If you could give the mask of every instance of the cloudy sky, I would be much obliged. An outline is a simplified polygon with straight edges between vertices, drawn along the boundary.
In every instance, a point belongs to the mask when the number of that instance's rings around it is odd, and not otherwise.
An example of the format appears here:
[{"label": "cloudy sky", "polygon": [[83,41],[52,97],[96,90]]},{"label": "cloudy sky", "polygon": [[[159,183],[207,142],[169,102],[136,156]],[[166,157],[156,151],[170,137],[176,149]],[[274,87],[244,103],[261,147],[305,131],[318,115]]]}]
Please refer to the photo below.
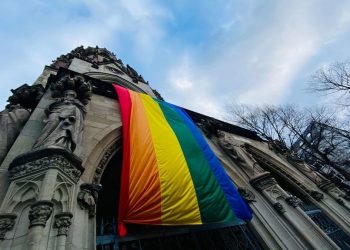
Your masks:
[{"label": "cloudy sky", "polygon": [[306,84],[311,74],[321,67],[330,63],[349,59],[350,51],[350,1],[291,0],[180,0],[168,1],[146,0],[69,0],[65,1],[51,0],[4,0],[0,6],[0,108],[4,107],[11,90],[25,83],[31,84],[43,70],[44,65],[48,65],[59,55],[67,52],[80,45],[105,47],[114,52],[126,63],[131,65],[162,94],[165,99],[178,105],[213,116],[221,116],[227,103],[271,104],[297,103],[304,105],[315,105],[326,98],[305,92]]}]

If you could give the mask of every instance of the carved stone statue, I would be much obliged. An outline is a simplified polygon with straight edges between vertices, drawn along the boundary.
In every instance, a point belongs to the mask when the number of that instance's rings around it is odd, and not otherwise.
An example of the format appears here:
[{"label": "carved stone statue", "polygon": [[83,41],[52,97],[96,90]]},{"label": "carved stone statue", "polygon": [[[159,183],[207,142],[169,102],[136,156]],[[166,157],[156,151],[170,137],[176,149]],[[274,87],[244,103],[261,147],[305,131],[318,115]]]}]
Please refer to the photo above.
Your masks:
[{"label": "carved stone statue", "polygon": [[0,165],[6,156],[10,148],[13,144],[21,130],[29,118],[32,110],[35,108],[40,99],[43,94],[43,87],[40,85],[29,86],[25,84],[12,91],[13,95],[9,97],[8,101],[9,103],[4,110],[0,112]]},{"label": "carved stone statue", "polygon": [[218,131],[218,142],[220,146],[231,159],[240,165],[247,165],[245,160],[244,159],[237,151],[235,147],[240,147],[235,145],[234,146],[234,142],[225,136],[225,133],[221,131]]},{"label": "carved stone statue", "polygon": [[83,129],[83,123],[86,112],[84,104],[86,104],[90,98],[91,90],[90,84],[84,81],[83,77],[78,77],[72,78],[67,76],[63,78],[58,82],[52,86],[53,96],[63,96],[53,103],[45,110],[48,119],[44,120],[45,124],[41,135],[37,140],[33,147],[36,148],[57,147],[66,149],[73,152],[80,142]]},{"label": "carved stone statue", "polygon": [[73,91],[68,91],[65,93],[65,97],[57,101],[52,104],[46,109],[46,113],[49,117],[43,122],[47,122],[43,130],[42,134],[37,140],[33,148],[53,146],[65,148],[73,152],[80,141],[83,128],[83,123],[85,112],[84,105],[80,101],[75,99],[76,95]]}]

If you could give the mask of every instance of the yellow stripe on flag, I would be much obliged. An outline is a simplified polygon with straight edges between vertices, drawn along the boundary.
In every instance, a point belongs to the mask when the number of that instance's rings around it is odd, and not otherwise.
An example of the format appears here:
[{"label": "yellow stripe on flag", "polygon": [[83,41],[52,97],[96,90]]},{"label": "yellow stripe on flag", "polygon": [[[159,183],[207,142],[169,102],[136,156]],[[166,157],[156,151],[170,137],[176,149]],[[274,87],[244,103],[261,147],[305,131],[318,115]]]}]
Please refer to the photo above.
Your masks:
[{"label": "yellow stripe on flag", "polygon": [[142,93],[141,99],[145,109],[146,115],[151,132],[158,164],[161,189],[162,211],[162,218],[163,224],[185,224],[200,224],[202,223],[197,199],[194,187],[187,164],[180,145],[175,134],[165,118],[158,104],[150,97]]}]

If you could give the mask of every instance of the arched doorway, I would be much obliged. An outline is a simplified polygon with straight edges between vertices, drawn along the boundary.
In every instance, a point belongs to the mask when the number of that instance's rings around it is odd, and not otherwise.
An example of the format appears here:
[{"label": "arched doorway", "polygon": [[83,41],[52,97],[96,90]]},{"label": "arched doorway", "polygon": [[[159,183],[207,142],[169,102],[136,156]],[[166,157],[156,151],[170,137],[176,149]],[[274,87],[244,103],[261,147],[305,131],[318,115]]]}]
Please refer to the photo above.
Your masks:
[{"label": "arched doorway", "polygon": [[122,155],[120,149],[110,160],[106,167],[101,179],[102,188],[100,192],[97,204],[96,225],[96,238],[98,250],[112,250],[116,249],[129,250],[187,250],[195,250],[236,249],[262,249],[262,245],[252,231],[250,226],[242,221],[240,225],[226,224],[217,224],[198,226],[182,226],[174,227],[158,226],[136,225],[127,225],[128,231],[128,235],[123,238],[118,238],[116,229],[119,197]]},{"label": "arched doorway", "polygon": [[122,159],[121,154],[121,150],[118,150],[114,155],[109,161],[100,181],[102,188],[99,194],[97,205],[96,218],[96,244],[98,250],[109,250],[118,249],[118,241],[116,229],[116,225],[117,217],[120,186],[121,163]]}]

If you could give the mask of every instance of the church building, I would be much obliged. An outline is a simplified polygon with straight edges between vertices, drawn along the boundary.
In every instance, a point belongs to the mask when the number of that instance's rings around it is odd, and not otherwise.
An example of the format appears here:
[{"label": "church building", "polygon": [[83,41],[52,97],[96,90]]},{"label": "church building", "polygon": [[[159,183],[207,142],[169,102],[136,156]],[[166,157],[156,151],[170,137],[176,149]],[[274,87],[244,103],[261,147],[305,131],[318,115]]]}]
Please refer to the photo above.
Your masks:
[{"label": "church building", "polygon": [[[127,232],[122,238],[118,232],[118,212],[120,196],[125,194],[125,189],[121,188],[123,157],[126,139],[122,132],[126,125],[121,114],[121,99],[114,90],[116,86],[133,93],[146,95],[160,102],[164,99],[136,70],[105,48],[80,46],[68,53],[60,56],[46,67],[34,83],[24,84],[13,90],[6,107],[0,114],[0,250],[7,250],[94,250],[129,250],[238,249],[350,249],[350,197],[342,188],[311,168],[308,164],[300,159],[278,141],[265,141],[251,131],[190,110],[183,110],[197,127],[229,178],[230,185],[234,185],[252,214],[252,220],[240,219],[230,222],[207,223],[198,225],[168,225],[126,224]],[[146,154],[147,148],[140,148],[140,154]],[[147,157],[137,163],[146,165]],[[131,126],[144,126],[130,121]]]}]

